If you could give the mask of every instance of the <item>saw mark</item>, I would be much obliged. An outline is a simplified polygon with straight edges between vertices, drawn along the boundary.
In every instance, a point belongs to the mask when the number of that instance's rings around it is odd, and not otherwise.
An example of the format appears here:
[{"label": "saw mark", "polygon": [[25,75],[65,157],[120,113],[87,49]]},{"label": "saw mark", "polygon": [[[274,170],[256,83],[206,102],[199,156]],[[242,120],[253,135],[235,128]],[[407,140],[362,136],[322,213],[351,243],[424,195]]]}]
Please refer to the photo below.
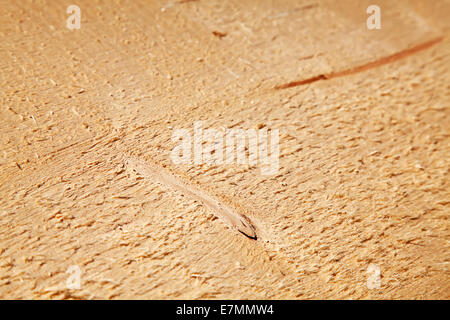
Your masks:
[{"label": "saw mark", "polygon": [[439,37],[434,39],[407,49],[401,51],[396,53],[376,60],[365,64],[341,71],[326,74],[322,74],[309,78],[303,80],[295,81],[276,86],[275,88],[276,90],[289,88],[309,84],[321,80],[325,80],[349,75],[358,73],[387,64],[391,63],[404,58],[408,56],[431,47],[436,44],[443,40],[443,37]]},{"label": "saw mark", "polygon": [[221,219],[248,237],[256,240],[257,238],[255,227],[251,221],[247,216],[238,213],[230,207],[190,183],[185,182],[180,178],[173,175],[158,166],[156,166],[138,159],[129,158],[125,162],[128,169],[134,170],[135,173],[155,182],[168,186],[171,188],[179,191],[192,199],[199,201],[212,211],[214,215]]}]

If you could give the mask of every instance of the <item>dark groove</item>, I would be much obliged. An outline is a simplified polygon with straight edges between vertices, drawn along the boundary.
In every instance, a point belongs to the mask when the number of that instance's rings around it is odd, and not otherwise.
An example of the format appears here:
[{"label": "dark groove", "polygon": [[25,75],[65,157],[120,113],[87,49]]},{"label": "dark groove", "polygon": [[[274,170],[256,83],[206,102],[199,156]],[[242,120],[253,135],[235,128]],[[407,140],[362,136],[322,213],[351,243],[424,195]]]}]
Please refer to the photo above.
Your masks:
[{"label": "dark groove", "polygon": [[424,50],[438,43],[443,40],[443,37],[440,37],[415,46],[411,48],[406,49],[396,53],[362,65],[356,67],[333,73],[323,74],[299,81],[295,81],[276,86],[275,89],[277,90],[282,89],[309,84],[317,81],[330,79],[334,78],[341,77],[361,72],[384,65],[399,60],[423,50]]}]

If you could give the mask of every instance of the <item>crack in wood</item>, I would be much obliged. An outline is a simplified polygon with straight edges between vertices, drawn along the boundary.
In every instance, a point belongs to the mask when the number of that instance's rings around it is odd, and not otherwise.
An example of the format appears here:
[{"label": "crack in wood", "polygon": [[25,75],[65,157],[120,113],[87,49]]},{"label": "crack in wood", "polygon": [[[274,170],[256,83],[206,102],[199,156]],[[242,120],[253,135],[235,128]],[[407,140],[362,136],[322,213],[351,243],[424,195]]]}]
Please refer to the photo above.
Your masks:
[{"label": "crack in wood", "polygon": [[317,81],[330,79],[349,75],[358,73],[374,68],[399,60],[423,50],[429,48],[443,40],[443,37],[439,37],[423,43],[422,43],[410,48],[401,51],[396,53],[359,66],[332,73],[322,74],[309,78],[303,80],[295,81],[276,86],[275,88],[276,90],[283,89],[309,84]]},{"label": "crack in wood", "polygon": [[189,197],[200,202],[213,212],[214,215],[232,226],[240,232],[252,239],[257,240],[257,236],[255,227],[251,220],[246,216],[237,212],[227,205],[221,202],[204,191],[191,184],[184,181],[180,178],[173,175],[159,167],[141,160],[132,158],[128,158],[125,162],[127,168],[132,170],[137,174],[149,180],[169,187],[176,190]]}]

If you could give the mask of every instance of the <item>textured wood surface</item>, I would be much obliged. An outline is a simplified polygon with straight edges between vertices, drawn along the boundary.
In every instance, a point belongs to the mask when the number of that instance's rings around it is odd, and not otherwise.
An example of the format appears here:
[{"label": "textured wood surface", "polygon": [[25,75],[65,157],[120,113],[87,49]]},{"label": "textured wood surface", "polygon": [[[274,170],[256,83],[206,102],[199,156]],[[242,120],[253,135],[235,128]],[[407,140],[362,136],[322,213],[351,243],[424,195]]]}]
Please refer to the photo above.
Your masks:
[{"label": "textured wood surface", "polygon": [[[366,8],[375,1],[272,1],[168,1],[76,1],[82,12],[81,30],[66,29],[68,1],[0,1],[0,298],[122,298],[343,299],[449,299],[449,295],[450,129],[450,1],[376,1],[381,9],[381,30],[366,29]],[[174,129],[192,129],[195,121],[202,121],[205,128],[280,129],[280,169],[277,175],[263,176],[256,165],[173,165],[170,156]],[[81,289],[67,289],[68,267],[75,265],[81,269]],[[237,217],[244,217],[256,229],[257,241],[239,234]],[[183,183],[154,178],[144,172],[147,166],[156,172],[160,168]],[[381,288],[369,288],[370,265],[380,268]],[[138,160],[144,170],[128,165]],[[205,199],[215,199],[210,207]]]}]

